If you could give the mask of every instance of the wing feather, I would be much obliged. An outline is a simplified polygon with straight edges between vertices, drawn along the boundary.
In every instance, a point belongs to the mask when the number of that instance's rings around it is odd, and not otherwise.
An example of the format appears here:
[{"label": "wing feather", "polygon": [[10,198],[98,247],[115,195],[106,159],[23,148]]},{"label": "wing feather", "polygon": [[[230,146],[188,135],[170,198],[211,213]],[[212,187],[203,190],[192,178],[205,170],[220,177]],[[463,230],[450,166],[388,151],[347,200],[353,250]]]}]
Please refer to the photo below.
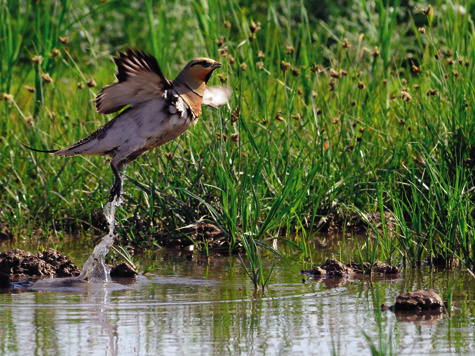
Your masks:
[{"label": "wing feather", "polygon": [[127,105],[133,105],[158,98],[164,94],[164,91],[171,87],[171,83],[164,76],[160,68],[156,59],[152,56],[140,51],[134,51],[127,49],[126,53],[119,53],[119,57],[113,59],[117,68],[116,78],[118,82],[105,87],[100,91],[95,100],[95,105],[98,112],[102,114],[110,114],[118,111]]}]

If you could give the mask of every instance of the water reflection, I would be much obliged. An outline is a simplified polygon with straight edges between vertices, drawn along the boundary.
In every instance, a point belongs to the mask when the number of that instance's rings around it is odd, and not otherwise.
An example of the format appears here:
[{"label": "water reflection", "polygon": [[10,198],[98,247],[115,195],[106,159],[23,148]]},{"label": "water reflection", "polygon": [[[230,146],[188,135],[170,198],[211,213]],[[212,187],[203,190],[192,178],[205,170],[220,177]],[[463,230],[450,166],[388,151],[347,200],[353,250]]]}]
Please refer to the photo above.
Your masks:
[{"label": "water reflection", "polygon": [[52,354],[57,355],[212,355],[235,354],[257,355],[266,354],[307,354],[329,355],[335,351],[341,355],[368,354],[369,350],[363,331],[378,343],[380,333],[383,340],[389,340],[389,335],[397,346],[397,354],[426,354],[469,353],[475,335],[473,324],[473,283],[463,275],[453,276],[457,282],[453,297],[458,306],[453,317],[438,315],[431,319],[408,321],[391,312],[382,313],[378,323],[377,312],[381,303],[392,304],[399,293],[424,287],[435,288],[440,295],[445,295],[447,273],[407,270],[396,280],[366,279],[316,280],[308,279],[304,284],[299,271],[303,268],[298,263],[282,260],[276,268],[268,292],[256,295],[237,258],[217,258],[206,264],[176,258],[172,255],[161,255],[153,276],[138,276],[134,282],[117,280],[112,283],[88,283],[78,286],[41,288],[37,291],[0,294],[0,316],[3,324],[0,330],[0,355]]}]

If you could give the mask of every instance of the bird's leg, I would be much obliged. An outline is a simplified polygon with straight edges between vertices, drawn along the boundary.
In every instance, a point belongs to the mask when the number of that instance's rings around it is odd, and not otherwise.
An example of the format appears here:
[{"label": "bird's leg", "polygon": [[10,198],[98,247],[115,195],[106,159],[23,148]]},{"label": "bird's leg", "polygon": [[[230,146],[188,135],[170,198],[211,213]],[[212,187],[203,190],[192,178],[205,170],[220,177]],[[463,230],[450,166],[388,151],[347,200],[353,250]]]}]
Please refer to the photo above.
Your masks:
[{"label": "bird's leg", "polygon": [[110,165],[114,175],[114,182],[110,191],[110,193],[109,202],[113,202],[115,198],[119,198],[121,193],[122,183],[121,177],[120,176],[118,167],[117,167],[112,161]]}]

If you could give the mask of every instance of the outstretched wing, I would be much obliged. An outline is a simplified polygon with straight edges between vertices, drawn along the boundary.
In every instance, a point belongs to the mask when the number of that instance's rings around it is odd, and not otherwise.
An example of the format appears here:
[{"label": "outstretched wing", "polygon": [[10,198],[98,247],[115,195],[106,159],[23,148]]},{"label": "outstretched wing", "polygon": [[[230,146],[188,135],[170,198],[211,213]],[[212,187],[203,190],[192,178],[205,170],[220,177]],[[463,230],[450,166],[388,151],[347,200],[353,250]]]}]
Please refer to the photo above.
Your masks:
[{"label": "outstretched wing", "polygon": [[226,103],[230,96],[232,91],[229,86],[207,86],[205,89],[203,98],[202,105],[206,105],[211,106],[216,108]]},{"label": "outstretched wing", "polygon": [[100,91],[95,100],[95,105],[98,112],[102,114],[110,114],[118,111],[127,105],[132,105],[151,100],[156,99],[163,95],[164,91],[171,87],[171,83],[164,76],[160,68],[156,59],[152,56],[140,51],[134,51],[127,49],[126,53],[119,53],[119,57],[113,59],[118,69],[116,76],[118,82],[105,87]]}]

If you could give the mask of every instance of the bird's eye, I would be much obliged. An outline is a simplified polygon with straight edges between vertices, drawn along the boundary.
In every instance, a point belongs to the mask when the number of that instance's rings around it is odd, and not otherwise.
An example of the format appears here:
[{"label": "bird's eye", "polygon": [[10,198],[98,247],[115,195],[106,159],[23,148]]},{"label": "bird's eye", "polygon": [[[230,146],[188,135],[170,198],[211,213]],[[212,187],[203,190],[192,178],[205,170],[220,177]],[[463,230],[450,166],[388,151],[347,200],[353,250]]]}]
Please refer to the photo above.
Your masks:
[{"label": "bird's eye", "polygon": [[205,68],[207,68],[212,64],[208,61],[203,61],[199,64]]}]

